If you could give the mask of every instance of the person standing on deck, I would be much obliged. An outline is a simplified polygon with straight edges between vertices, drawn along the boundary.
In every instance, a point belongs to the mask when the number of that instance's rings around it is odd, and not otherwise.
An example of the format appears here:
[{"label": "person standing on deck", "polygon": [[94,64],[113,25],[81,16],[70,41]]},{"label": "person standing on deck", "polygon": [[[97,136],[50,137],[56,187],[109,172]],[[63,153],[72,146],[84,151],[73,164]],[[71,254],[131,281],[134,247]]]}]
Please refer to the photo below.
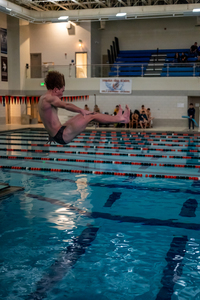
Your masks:
[{"label": "person standing on deck", "polygon": [[195,115],[195,108],[193,107],[193,103],[190,103],[190,105],[188,110],[188,114],[189,120],[188,118],[189,126],[189,131],[192,123],[193,130],[194,132],[194,121],[191,119],[194,119]]},{"label": "person standing on deck", "polygon": [[[130,110],[127,104],[124,114],[122,114],[122,109],[119,105],[119,111],[116,116],[112,116],[93,112],[82,109],[70,103],[66,103],[60,100],[62,98],[65,87],[65,82],[64,75],[56,71],[51,71],[46,75],[45,81],[47,92],[42,96],[41,96],[38,104],[39,112],[40,116],[45,128],[49,134],[49,142],[55,141],[60,144],[66,144],[72,141],[74,137],[75,137],[86,128],[87,124],[91,121],[95,121],[99,123],[105,123],[103,124],[114,123],[129,123]],[[79,114],[77,115],[66,122],[62,125],[58,117],[58,108],[62,108]]]}]

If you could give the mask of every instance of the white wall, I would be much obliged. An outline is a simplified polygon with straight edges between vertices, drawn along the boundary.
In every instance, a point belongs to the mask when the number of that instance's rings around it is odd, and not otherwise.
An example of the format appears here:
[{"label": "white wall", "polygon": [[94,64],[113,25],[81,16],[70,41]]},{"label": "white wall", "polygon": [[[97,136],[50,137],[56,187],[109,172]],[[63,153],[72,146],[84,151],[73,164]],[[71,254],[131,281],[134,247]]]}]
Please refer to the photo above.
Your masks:
[{"label": "white wall", "polygon": [[119,38],[119,44],[120,50],[143,50],[150,49],[150,50],[159,48],[164,49],[189,48],[196,41],[200,44],[200,27],[195,26],[196,24],[196,17],[181,17],[179,18],[148,19],[140,20],[136,19],[134,20],[118,21],[114,21],[106,22],[105,30],[101,31],[101,50],[102,54],[106,54],[115,36]]},{"label": "white wall", "polygon": [[[114,95],[115,96],[107,95],[96,95],[96,102],[100,109],[100,112],[107,112],[110,114],[114,113],[115,106],[121,104],[124,110],[126,103],[133,112],[135,109],[140,110],[142,105],[144,104],[146,108],[150,107],[153,118],[154,117],[157,119],[165,119],[178,120],[176,119],[182,120],[182,116],[187,115],[187,102],[188,96],[144,96],[146,95],[139,96],[135,96],[133,92],[133,95],[118,96]],[[89,101],[78,101],[72,103],[84,109],[84,105],[87,104],[90,110],[93,111],[95,102],[95,98],[92,94],[89,98]],[[68,116],[72,116],[76,114],[64,110],[60,108],[58,114],[62,124],[68,120]],[[182,103],[185,107],[177,107],[177,103]]]},{"label": "white wall", "polygon": [[16,18],[8,15],[7,17],[8,27],[8,88],[11,94],[12,92],[13,91],[19,91],[20,89],[20,53],[19,32],[19,19]]},{"label": "white wall", "polygon": [[19,34],[20,54],[20,88],[22,92],[25,88],[25,81],[27,72],[29,72],[29,70],[26,70],[26,64],[29,64],[30,66],[30,39],[29,26],[29,22],[22,20],[20,20],[20,30]]},{"label": "white wall", "polygon": [[[42,53],[42,62],[54,62],[55,65],[69,65],[71,62],[71,60],[75,60],[75,52],[88,52],[88,64],[92,63],[91,62],[91,50],[90,52],[91,45],[91,41],[90,30],[91,26],[90,22],[84,23],[80,23],[80,27],[74,24],[75,34],[68,34],[71,32],[66,28],[66,24],[64,21],[63,23],[45,24],[40,25],[34,24],[30,24],[30,53]],[[83,43],[82,49],[79,48],[79,39],[81,39]],[[67,55],[64,54],[67,53]]]}]

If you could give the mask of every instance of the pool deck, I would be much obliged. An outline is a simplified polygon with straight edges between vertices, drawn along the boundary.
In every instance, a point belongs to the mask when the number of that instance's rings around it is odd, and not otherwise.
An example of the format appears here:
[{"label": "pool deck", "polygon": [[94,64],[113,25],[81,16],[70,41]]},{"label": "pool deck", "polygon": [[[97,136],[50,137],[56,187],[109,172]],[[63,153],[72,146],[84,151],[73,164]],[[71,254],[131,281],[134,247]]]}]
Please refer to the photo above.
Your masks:
[{"label": "pool deck", "polygon": [[[182,132],[182,133],[186,132],[193,133],[193,131],[192,130],[188,131],[188,128],[184,127],[177,127],[167,126],[163,126],[161,127],[157,127],[149,128],[145,129],[145,131],[154,132],[158,132],[156,131],[163,132],[167,131],[170,132]],[[44,128],[43,124],[30,124],[26,125],[16,124],[6,124],[4,125],[0,125],[0,132],[2,131],[13,130],[29,128]],[[101,127],[89,126],[91,127],[87,127],[86,130],[108,131],[112,130],[113,131],[132,131],[139,132],[144,131],[143,129],[139,129],[131,128],[132,129],[127,128],[123,128],[107,127]],[[194,133],[200,132],[200,128],[195,128]]]}]

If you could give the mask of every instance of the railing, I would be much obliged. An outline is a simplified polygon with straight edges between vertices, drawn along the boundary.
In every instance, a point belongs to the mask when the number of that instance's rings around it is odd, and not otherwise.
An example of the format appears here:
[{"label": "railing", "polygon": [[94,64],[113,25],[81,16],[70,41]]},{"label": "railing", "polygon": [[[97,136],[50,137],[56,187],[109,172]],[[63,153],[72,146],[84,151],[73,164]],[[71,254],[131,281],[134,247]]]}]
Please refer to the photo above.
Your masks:
[{"label": "railing", "polygon": [[64,74],[65,78],[92,78],[115,77],[143,77],[154,76],[161,77],[159,76],[165,77],[174,76],[178,77],[184,76],[189,77],[194,76],[199,76],[200,72],[200,66],[196,63],[165,63],[161,66],[159,62],[151,62],[142,64],[138,63],[131,64],[127,63],[121,64],[104,64],[82,65],[53,65],[37,66],[26,69],[26,78],[44,78],[50,70],[51,71],[56,70],[63,74]]}]

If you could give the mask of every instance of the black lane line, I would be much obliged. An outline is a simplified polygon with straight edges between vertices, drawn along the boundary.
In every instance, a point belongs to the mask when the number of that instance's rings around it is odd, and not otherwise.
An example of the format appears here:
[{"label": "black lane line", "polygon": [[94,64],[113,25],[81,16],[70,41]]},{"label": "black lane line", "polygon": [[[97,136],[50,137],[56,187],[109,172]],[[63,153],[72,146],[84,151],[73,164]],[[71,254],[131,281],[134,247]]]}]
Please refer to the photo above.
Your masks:
[{"label": "black lane line", "polygon": [[145,170],[149,168],[149,166],[142,166],[137,169],[139,170],[143,170],[141,169]]},{"label": "black lane line", "polygon": [[[188,194],[200,195],[200,191],[193,191],[186,189],[178,189],[172,188],[174,189],[166,188],[150,187],[133,185],[119,184],[112,184],[96,183],[92,183],[88,182],[87,184],[90,186],[97,187],[102,187],[115,189],[113,188],[123,188],[125,189],[146,191],[161,192],[178,193],[180,192]],[[37,173],[26,172],[8,169],[9,170],[4,169],[3,172],[8,172],[13,173],[24,174],[29,176],[33,176],[41,178],[54,180],[60,182],[64,181],[69,182],[76,183],[76,180],[66,179],[64,179],[57,177],[39,174]],[[199,181],[199,185],[195,185],[196,183],[195,181],[192,185],[192,187],[200,187],[200,183]],[[133,177],[134,180],[137,177]]]},{"label": "black lane line", "polygon": [[113,192],[109,197],[104,205],[104,207],[111,207],[115,201],[119,199],[122,193],[120,192]]},{"label": "black lane line", "polygon": [[48,202],[52,204],[67,208],[68,209],[76,212],[86,217],[95,219],[100,218],[115,221],[121,222],[136,223],[141,223],[142,225],[155,226],[162,226],[192,230],[200,230],[200,224],[193,223],[189,223],[177,222],[178,221],[172,219],[166,220],[162,220],[154,218],[149,218],[151,219],[141,217],[127,216],[116,215],[112,215],[108,213],[96,212],[91,212],[80,209],[70,204],[68,204],[56,199],[45,197],[38,195],[25,193],[25,196],[28,197],[38,199],[38,200]]},{"label": "black lane line", "polygon": [[162,287],[157,295],[156,300],[171,300],[171,297],[174,291],[173,288],[177,281],[181,276],[184,265],[183,260],[186,250],[186,245],[188,240],[187,236],[184,236],[180,237],[174,237],[171,243],[170,248],[166,256],[167,265],[164,269],[163,272],[163,276],[161,280],[163,287]]},{"label": "black lane line", "polygon": [[[161,282],[163,286],[160,290],[156,298],[156,300],[171,300],[171,297],[174,291],[173,290],[174,286],[177,281],[181,276],[184,265],[182,262],[183,259],[186,251],[186,245],[188,240],[187,236],[183,236],[181,237],[177,237],[173,238],[173,240],[170,246],[170,248],[165,258],[168,263],[163,272],[163,276],[161,280]],[[183,204],[181,211],[179,215],[183,217],[196,217],[196,216],[195,212],[198,205],[196,199],[187,199]]]},{"label": "black lane line", "polygon": [[196,217],[196,216],[195,212],[197,207],[198,207],[198,201],[197,203],[196,199],[189,199],[185,201],[182,207],[181,211],[179,215],[183,217]]},{"label": "black lane line", "polygon": [[46,293],[51,290],[54,286],[56,284],[63,278],[76,263],[95,239],[99,228],[95,227],[91,227],[84,229],[80,236],[76,238],[73,244],[68,246],[65,250],[61,252],[57,260],[51,266],[47,274],[45,274],[41,280],[37,282],[36,287],[36,291],[27,296],[27,300],[36,300],[42,299],[47,297]]}]

